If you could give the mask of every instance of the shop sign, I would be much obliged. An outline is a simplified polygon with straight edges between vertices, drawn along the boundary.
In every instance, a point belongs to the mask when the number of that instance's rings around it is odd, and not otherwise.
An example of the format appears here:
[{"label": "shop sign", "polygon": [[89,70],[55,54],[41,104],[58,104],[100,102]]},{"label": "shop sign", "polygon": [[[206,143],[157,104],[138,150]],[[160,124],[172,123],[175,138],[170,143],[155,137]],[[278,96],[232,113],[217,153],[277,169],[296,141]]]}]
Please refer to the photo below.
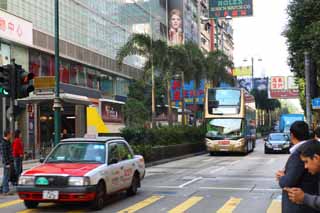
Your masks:
[{"label": "shop sign", "polygon": [[252,0],[209,0],[209,14],[210,18],[222,17],[233,16],[231,17],[252,16],[253,14],[253,7]]},{"label": "shop sign", "polygon": [[32,23],[28,21],[13,15],[2,10],[0,10],[0,37],[6,39],[19,43],[31,46],[33,45],[33,25]]},{"label": "shop sign", "polygon": [[241,77],[246,76],[251,76],[252,74],[252,70],[250,66],[244,66],[240,67],[237,67],[233,69],[232,70],[232,75],[235,76]]},{"label": "shop sign", "polygon": [[35,89],[53,89],[55,86],[55,76],[48,76],[44,77],[35,77],[34,80],[34,85]]}]

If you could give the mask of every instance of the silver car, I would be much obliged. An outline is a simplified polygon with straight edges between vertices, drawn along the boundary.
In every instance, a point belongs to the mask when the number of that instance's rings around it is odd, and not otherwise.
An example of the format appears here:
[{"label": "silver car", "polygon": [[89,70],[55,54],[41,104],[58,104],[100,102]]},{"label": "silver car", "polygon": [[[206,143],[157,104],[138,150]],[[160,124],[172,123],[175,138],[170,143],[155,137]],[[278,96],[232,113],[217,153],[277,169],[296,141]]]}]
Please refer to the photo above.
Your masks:
[{"label": "silver car", "polygon": [[265,154],[268,154],[272,152],[278,152],[289,153],[289,150],[291,146],[290,141],[290,140],[287,134],[283,133],[270,133],[269,136],[264,139],[265,141],[265,145],[264,150]]}]

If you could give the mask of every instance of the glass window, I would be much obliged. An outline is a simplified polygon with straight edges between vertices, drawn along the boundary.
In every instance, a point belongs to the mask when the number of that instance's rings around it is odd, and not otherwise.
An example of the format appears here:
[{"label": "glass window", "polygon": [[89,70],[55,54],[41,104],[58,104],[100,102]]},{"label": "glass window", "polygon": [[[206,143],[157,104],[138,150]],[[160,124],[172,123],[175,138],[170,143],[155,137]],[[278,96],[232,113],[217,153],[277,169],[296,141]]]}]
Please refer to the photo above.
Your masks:
[{"label": "glass window", "polygon": [[283,134],[271,134],[270,136],[270,140],[277,141],[279,141],[288,140],[287,136]]},{"label": "glass window", "polygon": [[113,94],[113,78],[110,76],[109,76],[103,75],[105,76],[101,76],[100,85],[100,89],[105,96],[112,96]]},{"label": "glass window", "polygon": [[134,158],[133,157],[133,156],[127,145],[121,142],[117,143],[113,143],[109,144],[108,151],[108,162],[109,164],[115,160],[119,161],[118,162],[130,159]]},{"label": "glass window", "polygon": [[79,65],[78,68],[78,81],[79,85],[84,86],[86,86],[86,77],[84,67],[81,65]]},{"label": "glass window", "polygon": [[69,83],[70,81],[70,64],[63,60],[61,61],[60,62],[60,81],[64,83]]},{"label": "glass window", "polygon": [[40,52],[41,58],[41,76],[50,76],[50,56],[45,54],[41,54]]},{"label": "glass window", "polygon": [[78,84],[77,77],[77,73],[79,72],[78,65],[74,64],[71,64],[70,69],[70,84],[76,85]]},{"label": "glass window", "polygon": [[208,94],[208,98],[209,102],[212,101],[217,101],[218,106],[238,106],[240,103],[240,97],[241,99],[240,93],[241,95],[240,90],[228,89],[209,89]]},{"label": "glass window", "polygon": [[105,163],[105,144],[99,143],[88,143],[83,142],[79,143],[67,143],[59,144],[59,146],[52,152],[48,158],[47,163],[80,163],[84,162],[89,163]]},{"label": "glass window", "polygon": [[243,135],[244,126],[243,121],[242,119],[213,119],[209,121],[207,125],[208,132],[207,136],[218,137],[238,137]]},{"label": "glass window", "polygon": [[29,71],[33,73],[35,76],[39,76],[40,74],[40,64],[41,60],[40,57],[40,53],[30,50],[29,55]]}]

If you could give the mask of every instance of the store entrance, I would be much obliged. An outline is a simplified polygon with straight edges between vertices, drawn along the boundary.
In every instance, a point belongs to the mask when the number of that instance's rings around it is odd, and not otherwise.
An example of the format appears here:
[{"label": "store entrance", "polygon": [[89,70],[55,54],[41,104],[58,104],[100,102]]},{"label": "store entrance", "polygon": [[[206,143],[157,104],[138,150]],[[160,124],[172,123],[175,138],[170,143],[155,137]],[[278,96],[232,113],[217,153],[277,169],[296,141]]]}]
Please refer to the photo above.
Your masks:
[{"label": "store entrance", "polygon": [[[54,145],[54,113],[52,109],[52,104],[42,103],[39,107],[39,115],[40,113],[39,120],[39,147],[38,145],[40,157],[41,156],[45,156],[50,152]],[[61,130],[60,137],[62,137],[62,135],[64,128],[67,133],[67,137],[74,137],[75,135],[75,122],[76,118],[75,113],[75,106],[74,104],[64,103],[63,106],[63,110],[61,113]]]}]

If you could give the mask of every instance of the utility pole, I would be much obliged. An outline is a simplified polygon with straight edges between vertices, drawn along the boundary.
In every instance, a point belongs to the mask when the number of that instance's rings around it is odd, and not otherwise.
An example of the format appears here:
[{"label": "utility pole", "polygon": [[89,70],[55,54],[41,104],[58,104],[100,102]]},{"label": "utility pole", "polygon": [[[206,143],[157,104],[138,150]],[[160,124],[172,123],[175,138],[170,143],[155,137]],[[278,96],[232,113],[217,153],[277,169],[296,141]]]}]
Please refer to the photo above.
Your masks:
[{"label": "utility pole", "polygon": [[62,108],[60,97],[60,76],[59,67],[60,69],[59,60],[59,0],[55,0],[55,14],[54,12],[55,20],[55,95],[53,107],[54,113],[54,144],[56,145],[60,142],[61,122],[61,106]]},{"label": "utility pole", "polygon": [[310,128],[312,127],[312,120],[311,103],[311,95],[310,78],[310,55],[308,51],[304,52],[304,56],[305,62],[304,60],[305,66],[305,86],[306,104],[306,114],[307,122]]}]

